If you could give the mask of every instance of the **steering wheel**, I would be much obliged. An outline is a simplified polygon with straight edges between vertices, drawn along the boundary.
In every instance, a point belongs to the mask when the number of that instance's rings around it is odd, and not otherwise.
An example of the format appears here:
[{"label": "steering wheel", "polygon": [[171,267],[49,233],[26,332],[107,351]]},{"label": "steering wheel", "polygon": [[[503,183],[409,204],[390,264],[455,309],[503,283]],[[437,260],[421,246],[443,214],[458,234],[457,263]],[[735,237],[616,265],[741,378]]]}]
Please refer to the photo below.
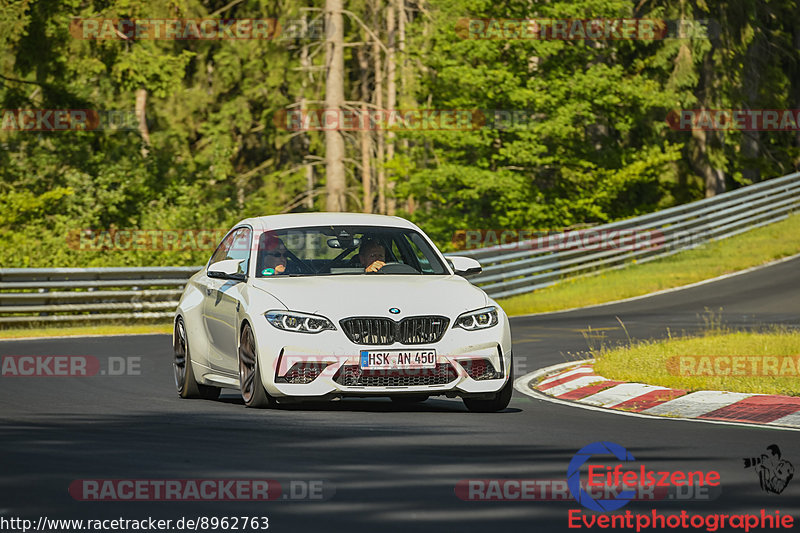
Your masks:
[{"label": "steering wheel", "polygon": [[384,266],[375,272],[370,273],[387,274],[422,274],[417,269],[407,264],[399,262],[386,262]]}]

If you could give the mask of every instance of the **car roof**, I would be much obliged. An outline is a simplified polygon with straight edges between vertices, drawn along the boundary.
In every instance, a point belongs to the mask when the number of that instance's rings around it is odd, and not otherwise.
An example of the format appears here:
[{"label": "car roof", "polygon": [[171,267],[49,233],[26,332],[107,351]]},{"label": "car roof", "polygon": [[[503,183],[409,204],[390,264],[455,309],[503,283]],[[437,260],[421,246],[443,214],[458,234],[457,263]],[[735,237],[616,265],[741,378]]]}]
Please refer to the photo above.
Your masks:
[{"label": "car roof", "polygon": [[416,225],[405,219],[394,216],[358,213],[338,212],[315,212],[311,213],[302,213],[282,214],[248,218],[239,222],[236,226],[245,225],[251,225],[254,229],[265,230],[272,230],[313,226],[339,226],[343,225],[391,227],[413,229],[419,229]]}]

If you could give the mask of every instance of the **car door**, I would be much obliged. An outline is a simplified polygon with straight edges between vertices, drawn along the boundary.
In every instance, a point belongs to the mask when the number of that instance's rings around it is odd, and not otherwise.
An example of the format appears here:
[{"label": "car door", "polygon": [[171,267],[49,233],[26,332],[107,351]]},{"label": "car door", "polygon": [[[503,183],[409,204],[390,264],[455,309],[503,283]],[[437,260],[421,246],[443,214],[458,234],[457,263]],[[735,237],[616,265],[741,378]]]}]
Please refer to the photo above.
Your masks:
[{"label": "car door", "polygon": [[[237,333],[241,304],[246,283],[241,281],[207,278],[207,283],[203,314],[209,340],[209,349],[208,360],[212,369],[226,375],[238,375]],[[210,265],[218,261],[230,259],[242,260],[238,272],[247,274],[249,265],[252,236],[252,228],[242,227],[234,230],[226,237],[212,258]]]}]

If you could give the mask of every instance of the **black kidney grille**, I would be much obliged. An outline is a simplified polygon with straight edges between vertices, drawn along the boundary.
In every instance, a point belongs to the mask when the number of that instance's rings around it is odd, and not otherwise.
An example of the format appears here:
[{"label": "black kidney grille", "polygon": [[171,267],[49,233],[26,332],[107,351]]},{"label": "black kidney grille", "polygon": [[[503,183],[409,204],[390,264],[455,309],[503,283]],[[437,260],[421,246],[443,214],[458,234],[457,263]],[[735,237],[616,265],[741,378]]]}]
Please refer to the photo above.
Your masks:
[{"label": "black kidney grille", "polygon": [[391,319],[385,318],[378,318],[366,317],[364,318],[350,318],[342,320],[340,323],[345,333],[351,341],[357,344],[374,345],[388,345],[394,343],[394,337],[395,323]]},{"label": "black kidney grille", "polygon": [[398,341],[403,344],[420,344],[436,342],[441,339],[449,323],[449,319],[445,317],[435,316],[421,316],[419,317],[410,317],[403,320],[398,324]]},{"label": "black kidney grille", "polygon": [[343,330],[349,339],[356,344],[369,345],[390,345],[396,342],[409,345],[414,344],[424,344],[438,342],[444,334],[449,324],[449,318],[441,316],[418,316],[406,318],[398,322],[386,317],[356,317],[344,319],[339,322]]}]

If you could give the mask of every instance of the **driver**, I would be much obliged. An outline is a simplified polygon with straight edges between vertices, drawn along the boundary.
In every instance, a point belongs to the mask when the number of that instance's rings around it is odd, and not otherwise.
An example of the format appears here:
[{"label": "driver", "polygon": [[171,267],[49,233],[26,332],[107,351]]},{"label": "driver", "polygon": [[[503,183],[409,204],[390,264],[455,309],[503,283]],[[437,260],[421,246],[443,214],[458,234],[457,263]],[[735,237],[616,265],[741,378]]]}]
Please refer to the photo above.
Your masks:
[{"label": "driver", "polygon": [[287,250],[283,242],[273,234],[267,232],[262,235],[260,251],[261,258],[260,265],[260,274],[263,276],[268,276],[284,274],[286,270],[287,260]]},{"label": "driver", "polygon": [[359,250],[358,258],[361,265],[365,268],[365,272],[376,272],[385,266],[385,256],[386,254],[384,246],[378,241],[369,238],[362,241]]}]

